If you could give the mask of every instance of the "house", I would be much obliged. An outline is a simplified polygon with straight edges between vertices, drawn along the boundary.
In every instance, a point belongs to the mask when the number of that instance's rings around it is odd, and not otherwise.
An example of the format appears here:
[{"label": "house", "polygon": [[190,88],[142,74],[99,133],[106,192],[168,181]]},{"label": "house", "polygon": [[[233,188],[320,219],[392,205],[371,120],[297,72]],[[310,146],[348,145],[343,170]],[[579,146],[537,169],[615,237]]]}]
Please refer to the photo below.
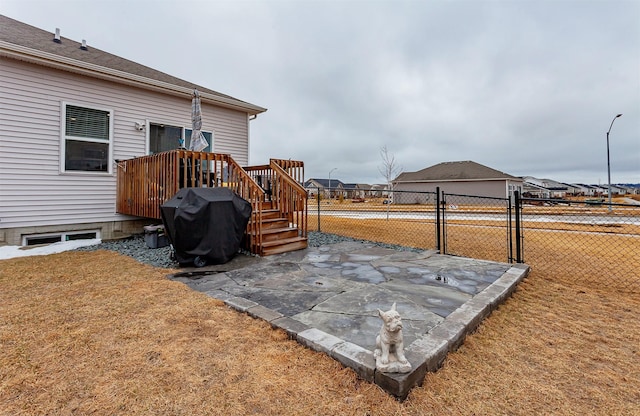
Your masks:
[{"label": "house", "polygon": [[590,197],[592,197],[596,195],[596,189],[593,185],[584,184],[578,183],[580,184],[573,184],[574,186],[578,188],[578,195]]},{"label": "house", "polygon": [[365,198],[373,196],[371,189],[372,189],[372,185],[359,183],[360,184],[356,184],[357,193],[357,197],[360,198]]},{"label": "house", "polygon": [[304,183],[304,187],[307,192],[310,196],[314,196],[320,192],[324,197],[335,197],[339,195],[345,195],[344,188],[344,183],[337,179],[333,179],[311,178]]},{"label": "house", "polygon": [[523,176],[523,195],[526,196],[538,198],[565,198],[570,193],[574,193],[574,188],[569,185],[554,181],[550,179],[541,179],[530,176]]},{"label": "house", "polygon": [[[26,245],[81,238],[111,239],[137,232],[152,219],[158,220],[159,204],[171,197],[177,185],[150,179],[150,171],[138,175],[136,185],[130,176],[120,183],[120,176],[128,167],[128,162],[147,155],[167,155],[164,159],[186,164],[186,157],[203,159],[202,168],[224,160],[216,155],[224,155],[225,173],[232,167],[246,166],[249,161],[249,123],[266,109],[100,50],[85,41],[79,42],[61,36],[57,28],[55,32],[40,29],[0,15],[0,95],[4,104],[0,116],[0,244]],[[185,137],[187,147],[191,131],[191,99],[195,88],[202,97],[202,131],[210,146],[203,152],[172,154]],[[150,214],[132,213],[120,208],[142,196]],[[293,164],[271,160],[281,166],[277,172],[291,172]],[[252,178],[246,182],[261,191]],[[125,185],[133,194],[124,197]],[[159,164],[154,162],[144,166],[158,168]],[[168,175],[156,170],[156,176]],[[153,196],[149,190],[160,189]],[[237,168],[247,178],[248,173]],[[221,173],[219,179],[228,182]]]},{"label": "house", "polygon": [[343,194],[345,198],[360,198],[362,197],[360,191],[358,187],[358,184],[354,183],[346,183],[342,185],[344,190]]},{"label": "house", "polygon": [[401,191],[393,195],[394,203],[419,203],[420,197],[417,193],[422,192],[436,192],[437,188],[446,193],[464,195],[474,195],[501,198],[506,198],[516,190],[522,192],[523,179],[499,171],[472,161],[456,161],[454,162],[445,162],[414,172],[404,172],[393,180],[393,191]]},{"label": "house", "polygon": [[388,197],[389,195],[389,185],[387,184],[372,184],[369,191],[370,196],[375,197]]},{"label": "house", "polygon": [[606,185],[598,185],[592,184],[594,185],[590,185],[594,188],[594,195],[597,196],[606,196],[608,193],[608,186]]},{"label": "house", "polygon": [[[628,193],[628,189],[624,186],[613,184],[611,184],[611,194],[614,195],[624,195]],[[605,188],[605,192],[608,196],[608,189],[609,189],[608,185],[604,185],[603,187]]]}]

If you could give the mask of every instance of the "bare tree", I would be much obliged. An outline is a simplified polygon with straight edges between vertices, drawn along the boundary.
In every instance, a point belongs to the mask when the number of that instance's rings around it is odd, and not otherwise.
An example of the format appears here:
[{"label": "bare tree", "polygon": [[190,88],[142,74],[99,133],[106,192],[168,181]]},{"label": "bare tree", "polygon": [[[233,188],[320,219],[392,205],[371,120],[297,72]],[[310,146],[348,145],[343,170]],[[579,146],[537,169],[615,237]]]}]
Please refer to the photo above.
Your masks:
[{"label": "bare tree", "polygon": [[[393,200],[393,180],[402,172],[402,168],[396,164],[395,157],[394,155],[389,153],[386,145],[380,148],[380,153],[383,163],[379,168],[379,173],[385,178],[389,195],[390,202]],[[387,205],[387,221],[389,218],[389,213],[390,203]]]}]

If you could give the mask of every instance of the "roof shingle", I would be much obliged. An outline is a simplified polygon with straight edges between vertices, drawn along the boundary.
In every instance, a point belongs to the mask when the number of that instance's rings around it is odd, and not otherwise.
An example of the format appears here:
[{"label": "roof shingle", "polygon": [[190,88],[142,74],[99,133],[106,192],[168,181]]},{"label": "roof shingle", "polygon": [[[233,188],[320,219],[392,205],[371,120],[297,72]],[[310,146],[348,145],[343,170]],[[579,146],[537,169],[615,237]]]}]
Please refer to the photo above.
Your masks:
[{"label": "roof shingle", "polygon": [[193,83],[181,79],[135,62],[106,52],[89,45],[84,50],[81,43],[61,36],[59,42],[54,41],[54,32],[49,32],[4,16],[0,14],[0,41],[65,58],[79,61],[90,64],[176,86],[187,88],[191,90],[196,89],[200,92],[236,102],[240,105],[244,104],[250,107],[256,107],[260,113],[266,110],[252,104]]},{"label": "roof shingle", "polygon": [[520,179],[513,176],[488,167],[472,161],[456,161],[452,162],[445,162],[414,172],[404,172],[397,177],[394,182],[436,181],[457,180],[476,180],[499,179]]}]

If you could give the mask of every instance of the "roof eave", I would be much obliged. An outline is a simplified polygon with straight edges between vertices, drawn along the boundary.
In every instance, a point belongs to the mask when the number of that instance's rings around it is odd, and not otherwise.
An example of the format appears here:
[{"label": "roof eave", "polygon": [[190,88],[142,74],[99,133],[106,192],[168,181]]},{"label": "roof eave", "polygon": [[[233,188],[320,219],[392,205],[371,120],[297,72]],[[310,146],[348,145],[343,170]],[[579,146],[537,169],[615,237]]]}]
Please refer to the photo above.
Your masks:
[{"label": "roof eave", "polygon": [[412,179],[404,180],[395,180],[392,182],[401,183],[425,183],[448,182],[465,182],[474,181],[472,182],[481,181],[504,181],[508,180],[513,181],[518,181],[522,182],[522,179],[513,177],[515,178],[491,178],[469,179],[449,179],[445,178],[441,179],[420,179],[410,180]]},{"label": "roof eave", "polygon": [[[117,70],[37,50],[17,45],[4,41],[0,41],[0,56],[10,58],[80,74],[145,89],[182,97],[186,96],[190,97],[193,92],[192,89],[163,82]],[[255,115],[265,112],[266,108],[230,98],[218,96],[203,92],[201,98],[203,102],[245,112],[250,115]]]}]

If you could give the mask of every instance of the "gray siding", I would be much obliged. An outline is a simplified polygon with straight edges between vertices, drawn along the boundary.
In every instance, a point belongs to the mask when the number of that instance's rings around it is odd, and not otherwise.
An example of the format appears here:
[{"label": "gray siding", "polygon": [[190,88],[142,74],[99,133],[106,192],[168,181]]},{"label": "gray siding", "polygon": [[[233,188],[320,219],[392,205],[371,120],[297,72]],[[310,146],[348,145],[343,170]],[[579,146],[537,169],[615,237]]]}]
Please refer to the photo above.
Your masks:
[{"label": "gray siding", "polygon": [[[116,168],[113,164],[110,173],[60,173],[61,128],[61,102],[110,110],[114,111],[112,153],[114,159],[125,159],[144,155],[148,146],[147,132],[135,130],[134,123],[158,122],[190,128],[191,122],[191,99],[164,95],[159,93],[4,58],[0,58],[0,229],[53,225],[120,221],[129,218],[115,213],[116,189]],[[248,118],[245,112],[203,104],[203,130],[215,132],[214,152],[229,153],[242,165],[248,164]]]},{"label": "gray siding", "polygon": [[[394,186],[394,190],[403,191],[426,192],[435,192],[438,186],[441,192],[452,194],[504,198],[508,197],[508,185],[506,180],[488,180],[486,181],[460,181],[426,182],[399,183]],[[422,196],[403,192],[394,193],[394,202],[399,203],[424,203]]]}]

